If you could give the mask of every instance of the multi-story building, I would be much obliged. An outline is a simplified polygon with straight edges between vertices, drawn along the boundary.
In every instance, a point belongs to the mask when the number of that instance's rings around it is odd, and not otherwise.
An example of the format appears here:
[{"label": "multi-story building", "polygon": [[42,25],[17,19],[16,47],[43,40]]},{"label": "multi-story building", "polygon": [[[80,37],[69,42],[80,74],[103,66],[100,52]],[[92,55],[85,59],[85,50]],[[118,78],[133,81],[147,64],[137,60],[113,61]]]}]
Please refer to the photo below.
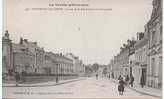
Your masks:
[{"label": "multi-story building", "polygon": [[74,77],[73,70],[73,61],[70,59],[61,54],[56,54],[52,52],[46,52],[45,57],[45,61],[46,63],[45,68],[46,74],[51,75],[52,75],[59,78],[60,81],[60,79],[71,78],[73,75]]},{"label": "multi-story building", "polygon": [[34,72],[34,57],[33,53],[30,52],[28,48],[23,45],[19,44],[12,43],[14,44],[12,44],[13,48],[12,46],[13,54],[12,52],[13,56],[13,61],[14,71],[16,72],[23,73],[21,72],[26,72],[28,74],[33,74]]},{"label": "multi-story building", "polygon": [[120,63],[120,69],[121,75],[125,75],[123,76],[128,75],[130,74],[129,65],[129,49],[128,45],[124,44],[123,46],[125,47],[121,49],[120,54],[120,61],[119,59]]},{"label": "multi-story building", "polygon": [[135,64],[133,70],[133,75],[135,79],[135,85],[140,85],[141,83],[141,79],[143,79],[142,82],[144,84],[146,84],[147,72],[148,60],[147,62],[148,58],[147,56],[148,50],[148,40],[145,35],[145,33],[139,32],[141,33],[137,33],[137,41],[135,45]]},{"label": "multi-story building", "polygon": [[127,44],[124,44],[123,47],[120,48],[120,50],[119,54],[118,54],[115,56],[113,57],[115,58],[110,61],[111,70],[112,74],[113,72],[114,78],[118,78],[120,75],[124,76],[129,75],[129,77],[132,73],[132,67],[134,63],[134,51],[135,53],[134,44],[137,42],[133,39],[131,40],[127,40]]},{"label": "multi-story building", "polygon": [[129,71],[130,74],[128,75],[133,76],[132,72],[133,72],[135,64],[135,46],[136,42],[134,38],[131,39],[133,40],[128,40],[129,50],[129,66],[130,70],[129,68],[130,72]]},{"label": "multi-story building", "polygon": [[7,74],[12,75],[13,69],[12,53],[12,43],[9,37],[9,35],[8,31],[6,31],[2,39],[2,72],[3,74]]},{"label": "multi-story building", "polygon": [[45,64],[44,68],[46,76],[47,75],[51,75],[52,68],[53,68],[55,64],[54,65],[53,58],[53,53],[51,52],[46,52],[45,55]]},{"label": "multi-story building", "polygon": [[120,66],[120,54],[118,54],[115,56],[114,57],[113,61],[111,61],[112,67],[112,71],[111,75],[116,79],[118,78],[121,73]]},{"label": "multi-story building", "polygon": [[149,60],[149,64],[147,74],[148,78],[147,76],[147,85],[151,87],[160,88],[162,88],[162,0],[153,0],[152,4],[153,6],[153,8],[152,12],[151,17],[147,24],[148,31],[149,43],[149,54],[148,52]]},{"label": "multi-story building", "polygon": [[38,46],[37,43],[38,42],[30,42],[26,39],[21,38],[20,41],[20,45],[23,45],[28,48],[30,52],[32,52],[35,57],[34,59],[35,63],[34,68],[36,74],[42,74],[46,71],[44,69],[45,61],[44,63],[45,58],[44,60],[45,56],[44,57],[45,53],[44,49]]}]

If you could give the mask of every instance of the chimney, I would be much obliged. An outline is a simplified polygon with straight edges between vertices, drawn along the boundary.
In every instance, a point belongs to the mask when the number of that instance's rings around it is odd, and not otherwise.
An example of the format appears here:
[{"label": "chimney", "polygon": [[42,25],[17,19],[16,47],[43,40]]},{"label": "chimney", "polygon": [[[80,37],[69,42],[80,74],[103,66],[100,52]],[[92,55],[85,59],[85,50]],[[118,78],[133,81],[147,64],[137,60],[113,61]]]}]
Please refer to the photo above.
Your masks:
[{"label": "chimney", "polygon": [[142,32],[138,32],[137,35],[137,40],[140,40],[144,38],[144,33]]},{"label": "chimney", "polygon": [[24,42],[28,43],[28,39],[24,39]]}]

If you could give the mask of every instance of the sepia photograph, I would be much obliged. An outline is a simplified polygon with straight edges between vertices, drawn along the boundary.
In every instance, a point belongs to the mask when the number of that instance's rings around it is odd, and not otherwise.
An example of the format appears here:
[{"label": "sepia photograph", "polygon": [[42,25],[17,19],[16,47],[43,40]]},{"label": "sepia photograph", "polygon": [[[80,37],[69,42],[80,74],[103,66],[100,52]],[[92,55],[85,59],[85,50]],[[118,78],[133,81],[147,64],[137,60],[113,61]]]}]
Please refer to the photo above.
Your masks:
[{"label": "sepia photograph", "polygon": [[162,99],[162,82],[163,57],[162,53],[163,31],[162,13],[163,9],[163,0],[3,0],[3,11],[2,44],[2,99],[57,99],[82,98],[86,99],[91,98],[101,99],[103,98],[110,99]]}]

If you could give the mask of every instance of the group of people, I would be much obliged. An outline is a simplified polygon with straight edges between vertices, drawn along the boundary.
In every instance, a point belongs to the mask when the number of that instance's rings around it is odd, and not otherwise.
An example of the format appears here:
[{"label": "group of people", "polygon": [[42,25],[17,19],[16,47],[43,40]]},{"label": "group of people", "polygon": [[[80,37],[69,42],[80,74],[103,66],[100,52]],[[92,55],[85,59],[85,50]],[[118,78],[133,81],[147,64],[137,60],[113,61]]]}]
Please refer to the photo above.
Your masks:
[{"label": "group of people", "polygon": [[124,89],[126,84],[127,87],[127,85],[131,85],[131,87],[133,87],[134,79],[133,75],[130,76],[130,78],[127,74],[124,80],[123,77],[120,75],[118,79],[119,81],[118,89],[119,93],[119,95],[123,95]]}]

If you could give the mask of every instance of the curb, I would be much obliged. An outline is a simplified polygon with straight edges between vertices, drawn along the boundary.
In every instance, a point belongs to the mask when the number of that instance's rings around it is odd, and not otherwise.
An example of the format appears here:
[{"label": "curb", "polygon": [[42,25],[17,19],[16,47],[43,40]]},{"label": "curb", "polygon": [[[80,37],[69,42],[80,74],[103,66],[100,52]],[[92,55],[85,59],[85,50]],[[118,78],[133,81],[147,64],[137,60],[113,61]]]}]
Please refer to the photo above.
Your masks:
[{"label": "curb", "polygon": [[76,82],[74,81],[86,80],[84,78],[82,79],[78,79],[64,82],[52,84],[46,85],[22,85],[14,86],[16,85],[8,86],[1,86],[4,87],[41,87],[54,86],[63,84],[67,83]]},{"label": "curb", "polygon": [[142,94],[151,96],[159,98],[163,97],[162,96],[158,96],[158,95],[151,94],[137,90],[137,89],[130,87],[125,86],[128,88],[132,90]]},{"label": "curb", "polygon": [[[127,86],[125,86],[125,87],[137,92],[142,94],[147,95],[154,97],[161,98],[163,96],[160,96],[148,93],[140,91],[134,88]],[[115,80],[113,80],[115,81],[111,80],[112,82],[117,83]]]}]

